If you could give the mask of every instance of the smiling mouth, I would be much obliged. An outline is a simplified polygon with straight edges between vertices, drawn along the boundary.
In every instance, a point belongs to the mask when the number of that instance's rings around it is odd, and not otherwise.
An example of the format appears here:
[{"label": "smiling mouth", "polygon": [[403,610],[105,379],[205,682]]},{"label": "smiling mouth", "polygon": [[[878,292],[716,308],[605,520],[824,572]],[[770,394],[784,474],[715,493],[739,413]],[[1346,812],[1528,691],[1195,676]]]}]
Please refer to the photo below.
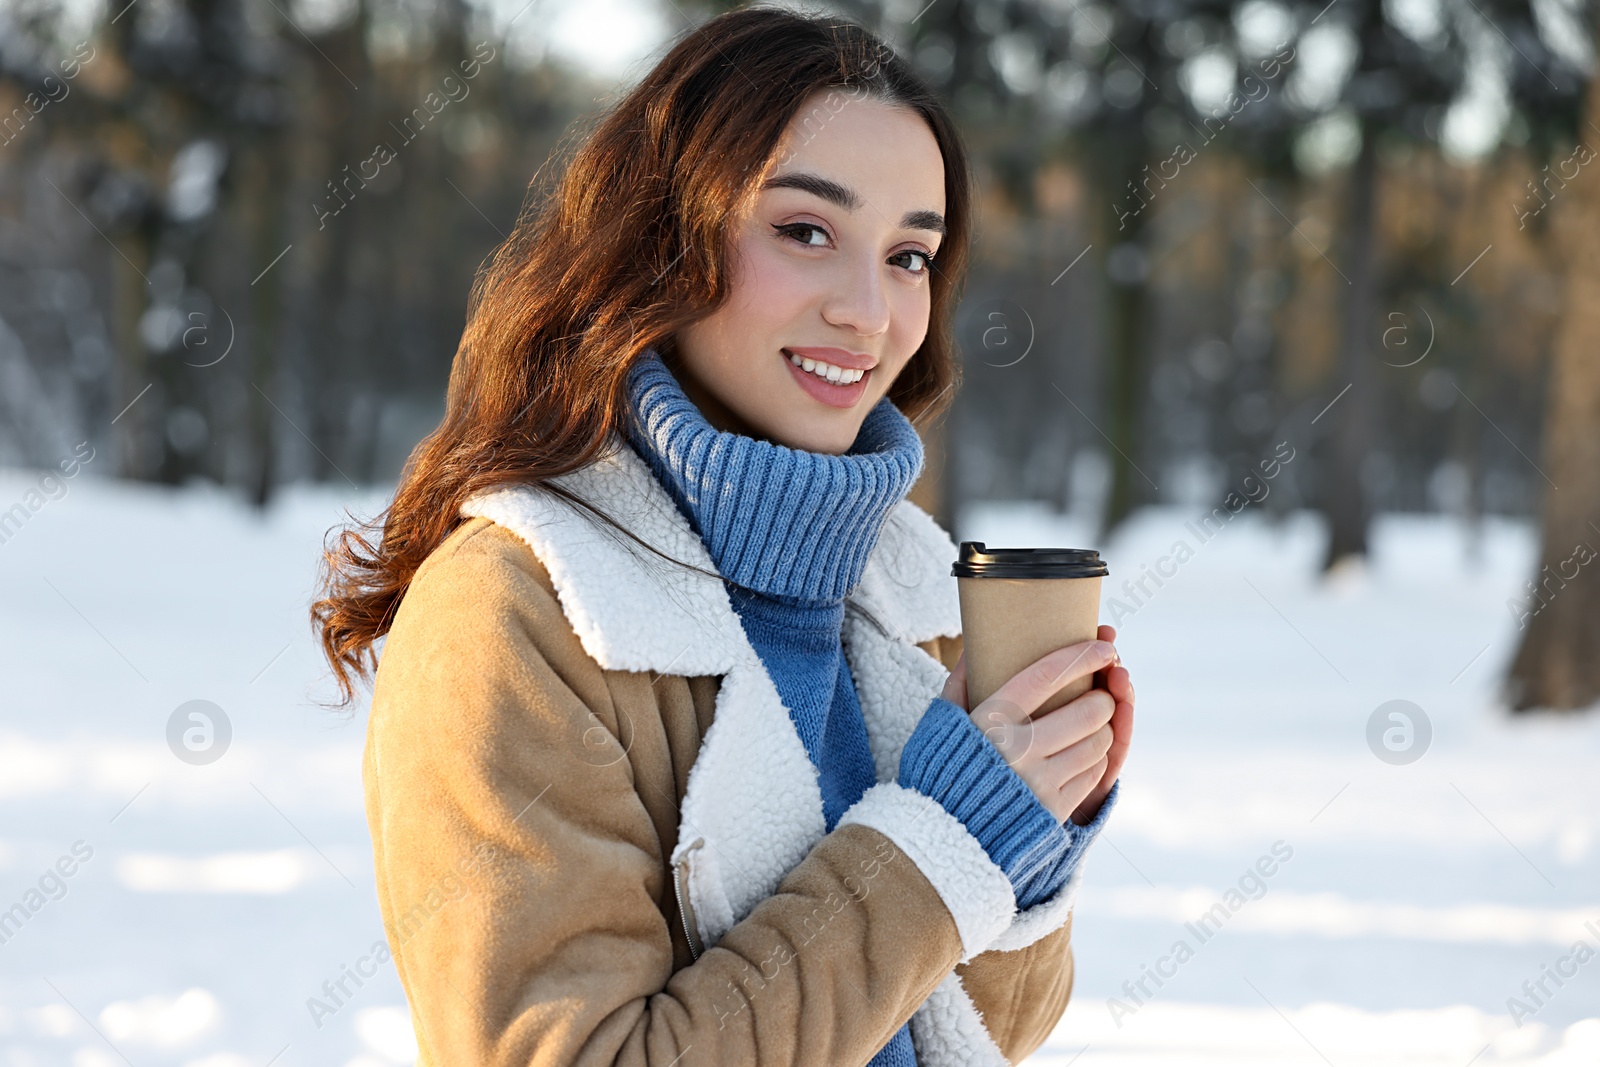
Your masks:
[{"label": "smiling mouth", "polygon": [[803,357],[784,349],[783,353],[790,363],[806,373],[811,374],[822,380],[835,385],[848,386],[866,376],[871,371],[867,370],[846,368],[807,357]]}]

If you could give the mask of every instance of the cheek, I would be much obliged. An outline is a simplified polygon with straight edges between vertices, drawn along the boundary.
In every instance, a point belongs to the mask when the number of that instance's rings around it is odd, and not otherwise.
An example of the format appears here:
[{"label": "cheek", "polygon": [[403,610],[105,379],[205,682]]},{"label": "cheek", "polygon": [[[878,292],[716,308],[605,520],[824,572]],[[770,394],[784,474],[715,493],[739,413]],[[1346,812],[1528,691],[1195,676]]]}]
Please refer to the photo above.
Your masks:
[{"label": "cheek", "polygon": [[756,251],[746,254],[733,281],[737,296],[731,304],[737,307],[740,319],[761,333],[772,332],[795,320],[803,309],[814,304],[820,298],[819,279],[815,272],[806,270],[809,265],[792,257],[779,256],[774,250],[757,247]]},{"label": "cheek", "polygon": [[924,342],[927,333],[931,310],[931,293],[928,285],[924,284],[915,288],[903,287],[897,292],[891,289],[890,304],[891,312],[889,350],[902,366]]},{"label": "cheek", "polygon": [[730,260],[731,277],[729,299],[721,308],[689,329],[698,346],[696,370],[727,403],[727,383],[745,381],[752,362],[760,360],[758,355],[794,339],[783,327],[796,318],[791,306],[802,301],[803,282],[782,262],[757,250]]}]

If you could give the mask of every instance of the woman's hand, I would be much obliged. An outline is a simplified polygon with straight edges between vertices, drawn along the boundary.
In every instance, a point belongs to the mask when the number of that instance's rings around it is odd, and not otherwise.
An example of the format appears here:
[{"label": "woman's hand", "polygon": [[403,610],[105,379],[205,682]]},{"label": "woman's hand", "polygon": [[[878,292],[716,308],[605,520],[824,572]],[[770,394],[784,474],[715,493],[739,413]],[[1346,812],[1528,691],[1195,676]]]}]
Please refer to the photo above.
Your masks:
[{"label": "woman's hand", "polygon": [[[1131,743],[1134,692],[1128,670],[1122,666],[1114,644],[1115,628],[1101,624],[1097,639],[1057,649],[1021,670],[969,714],[1042,803],[1063,824],[1069,817],[1080,826],[1091,822],[1120,773]],[[1069,682],[1093,674],[1093,689],[1032,721],[1029,717],[1048,697]],[[964,651],[943,687],[943,697],[966,709],[967,693]]]}]

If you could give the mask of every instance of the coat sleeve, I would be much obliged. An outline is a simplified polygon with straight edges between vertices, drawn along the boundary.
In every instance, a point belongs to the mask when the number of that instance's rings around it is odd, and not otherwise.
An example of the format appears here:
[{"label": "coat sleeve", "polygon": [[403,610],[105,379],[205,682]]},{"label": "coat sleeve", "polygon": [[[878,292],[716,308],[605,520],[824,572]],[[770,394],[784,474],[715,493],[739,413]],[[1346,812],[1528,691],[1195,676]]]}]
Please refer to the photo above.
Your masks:
[{"label": "coat sleeve", "polygon": [[[663,842],[646,809],[618,722],[648,719],[653,707],[619,702],[612,689],[638,694],[634,675],[602,671],[577,640],[537,559],[481,523],[457,531],[419,569],[385,641],[369,724],[363,776],[382,914],[420,1045],[419,1067],[466,1064],[541,1067],[866,1064],[956,965],[992,941],[1015,907],[1002,871],[950,864],[964,830],[940,811],[911,808],[919,799],[909,790],[829,832],[765,899],[696,960],[673,972],[673,940],[661,904],[673,892]],[[1036,972],[999,964],[994,990]]]},{"label": "coat sleeve", "polygon": [[[1071,902],[1082,879],[1076,874],[1060,893],[1021,914],[1034,917],[1031,926],[1021,917],[1014,918],[1007,934],[1019,947],[989,949],[954,967],[996,1045],[1010,1062],[1019,1063],[1043,1044],[1065,1012],[1074,981],[1074,962],[1070,943]],[[963,638],[959,636],[934,638],[920,646],[952,671],[962,652]]]}]

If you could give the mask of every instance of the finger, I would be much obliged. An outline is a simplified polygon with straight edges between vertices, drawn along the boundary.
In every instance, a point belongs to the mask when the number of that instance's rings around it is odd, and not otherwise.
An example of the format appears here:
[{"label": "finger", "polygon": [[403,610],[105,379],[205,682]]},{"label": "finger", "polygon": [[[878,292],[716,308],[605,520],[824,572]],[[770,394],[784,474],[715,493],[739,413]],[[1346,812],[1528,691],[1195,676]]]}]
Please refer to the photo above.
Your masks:
[{"label": "finger", "polygon": [[1110,721],[1120,741],[1126,743],[1131,741],[1135,704],[1131,701],[1117,701],[1112,717]]},{"label": "finger", "polygon": [[1107,761],[1114,739],[1112,728],[1108,724],[1100,727],[1087,737],[1048,757],[1044,762],[1053,780],[1065,782]]},{"label": "finger", "polygon": [[1021,670],[996,690],[990,699],[1009,721],[1022,721],[1032,714],[1049,697],[1071,682],[1088,676],[1112,662],[1115,654],[1112,644],[1096,640],[1079,643],[1054,650]]},{"label": "finger", "polygon": [[[1114,643],[1116,638],[1116,631],[1114,627],[1108,624],[1102,624],[1098,626],[1097,635],[1097,639],[1110,643]],[[1117,650],[1113,649],[1113,663],[1120,664],[1120,654]]]},{"label": "finger", "polygon": [[1133,703],[1134,694],[1130,675],[1125,667],[1113,666],[1105,671],[1105,683],[1104,688],[1120,703]]},{"label": "finger", "polygon": [[967,710],[967,685],[965,655],[963,651],[954,667],[947,678],[942,693],[943,697]]},{"label": "finger", "polygon": [[[1096,688],[1107,688],[1106,681],[1109,670],[1113,667],[1121,665],[1120,652],[1113,644],[1112,657],[1109,666],[1095,673],[1092,684]],[[1098,640],[1110,642],[1114,642],[1116,634],[1115,628],[1108,624],[1103,624],[1098,627]]]},{"label": "finger", "polygon": [[1110,761],[1110,777],[1114,779],[1124,765],[1130,749],[1133,730],[1134,704],[1118,702],[1109,724],[1115,738],[1107,755]]},{"label": "finger", "polygon": [[1061,806],[1068,817],[1074,814],[1095,789],[1103,776],[1104,770],[1104,761],[1102,761],[1064,783],[1058,793],[1062,801]]},{"label": "finger", "polygon": [[1082,740],[1110,722],[1115,710],[1115,700],[1104,689],[1091,689],[1068,703],[1033,720],[1033,743],[1041,757],[1049,757]]}]

